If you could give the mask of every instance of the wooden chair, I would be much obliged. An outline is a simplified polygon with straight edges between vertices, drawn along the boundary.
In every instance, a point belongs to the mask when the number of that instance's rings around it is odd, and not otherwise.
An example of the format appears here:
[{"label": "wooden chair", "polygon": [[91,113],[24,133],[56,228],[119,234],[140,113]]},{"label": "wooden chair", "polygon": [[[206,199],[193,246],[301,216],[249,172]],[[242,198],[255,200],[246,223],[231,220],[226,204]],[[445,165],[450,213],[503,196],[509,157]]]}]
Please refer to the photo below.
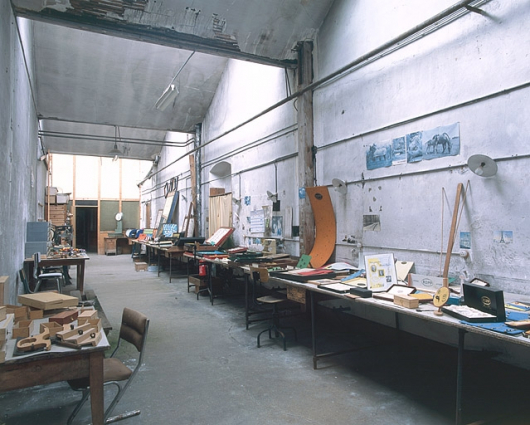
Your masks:
[{"label": "wooden chair", "polygon": [[48,279],[52,279],[56,280],[57,288],[58,292],[61,293],[61,287],[65,282],[63,274],[59,272],[42,272],[40,267],[41,257],[41,252],[35,252],[33,258],[34,256],[34,261],[33,276],[36,282],[34,292],[38,292],[43,281]]},{"label": "wooden chair", "polygon": [[[149,324],[149,319],[141,313],[128,308],[124,308],[122,318],[119,337],[117,345],[109,358],[104,359],[104,385],[115,385],[117,388],[117,393],[106,410],[104,418],[106,422],[114,408],[120,400],[131,383],[142,364]],[[88,378],[74,380],[68,381],[71,388],[77,391],[84,391],[81,399],[68,419],[67,424],[70,425],[81,408],[88,398],[90,391]],[[136,365],[133,370],[129,369],[118,357],[122,341],[132,344],[138,352],[138,356]]]}]

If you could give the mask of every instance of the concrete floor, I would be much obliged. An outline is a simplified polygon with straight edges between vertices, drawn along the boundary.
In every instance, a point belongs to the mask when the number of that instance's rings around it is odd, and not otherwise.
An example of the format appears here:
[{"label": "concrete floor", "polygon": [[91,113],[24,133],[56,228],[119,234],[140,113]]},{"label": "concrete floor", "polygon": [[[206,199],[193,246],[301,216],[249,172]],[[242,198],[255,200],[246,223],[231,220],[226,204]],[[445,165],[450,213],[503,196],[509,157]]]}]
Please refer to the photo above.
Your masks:
[{"label": "concrete floor", "polygon": [[[312,369],[311,330],[308,315],[301,315],[283,320],[298,329],[298,342],[289,340],[286,353],[276,342],[264,338],[262,348],[256,347],[256,336],[265,326],[265,322],[254,323],[246,331],[244,323],[244,298],[235,284],[226,296],[215,299],[213,307],[206,296],[197,299],[194,293],[188,293],[186,277],[178,278],[169,283],[167,273],[136,272],[130,255],[100,256],[93,254],[86,268],[86,288],[94,290],[113,328],[108,339],[115,341],[122,310],[126,306],[144,312],[151,320],[144,366],[113,414],[140,409],[142,414],[122,421],[128,424],[209,424],[213,425],[310,424],[359,424],[442,425],[455,423],[456,349],[353,318],[339,311],[319,308],[319,344],[325,351],[357,347],[362,349],[319,361],[318,371]],[[466,368],[464,392],[464,423],[529,424],[530,420],[524,417],[525,395],[530,376],[528,372],[493,361],[479,353],[466,353]],[[46,424],[64,424],[79,397],[65,382],[0,394],[0,425]],[[77,424],[91,423],[88,402],[75,420]]]}]

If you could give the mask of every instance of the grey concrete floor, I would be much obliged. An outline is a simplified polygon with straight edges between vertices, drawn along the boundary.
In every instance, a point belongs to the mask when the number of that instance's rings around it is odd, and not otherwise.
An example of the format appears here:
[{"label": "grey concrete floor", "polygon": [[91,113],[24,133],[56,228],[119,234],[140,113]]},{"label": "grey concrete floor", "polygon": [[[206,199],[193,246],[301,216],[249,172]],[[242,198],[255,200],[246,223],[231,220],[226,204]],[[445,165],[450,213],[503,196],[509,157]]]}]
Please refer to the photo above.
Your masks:
[{"label": "grey concrete floor", "polygon": [[[256,424],[363,424],[443,425],[455,423],[456,349],[405,334],[326,308],[319,309],[319,345],[324,351],[360,348],[355,351],[319,361],[318,370],[313,370],[312,363],[310,319],[307,314],[284,319],[282,323],[295,326],[298,331],[298,341],[289,340],[287,352],[275,341],[264,338],[262,348],[257,348],[256,335],[266,327],[266,322],[253,323],[247,331],[244,322],[244,299],[240,284],[231,285],[224,296],[216,298],[212,307],[208,298],[189,293],[185,276],[169,280],[166,272],[136,272],[130,255],[100,256],[92,254],[86,268],[86,288],[94,290],[113,329],[108,337],[111,342],[116,340],[123,307],[129,307],[141,311],[151,319],[145,362],[134,382],[116,408],[114,414],[139,409],[142,414],[123,420],[128,424],[209,424],[213,425]],[[464,395],[464,423],[529,424],[530,420],[516,414],[524,409],[529,379],[528,372],[501,364],[480,353],[467,353]],[[41,424],[64,424],[79,398],[64,382],[0,394],[0,425]],[[76,424],[90,424],[90,411],[88,402],[75,420]],[[110,388],[106,393],[106,400],[112,396]]]}]

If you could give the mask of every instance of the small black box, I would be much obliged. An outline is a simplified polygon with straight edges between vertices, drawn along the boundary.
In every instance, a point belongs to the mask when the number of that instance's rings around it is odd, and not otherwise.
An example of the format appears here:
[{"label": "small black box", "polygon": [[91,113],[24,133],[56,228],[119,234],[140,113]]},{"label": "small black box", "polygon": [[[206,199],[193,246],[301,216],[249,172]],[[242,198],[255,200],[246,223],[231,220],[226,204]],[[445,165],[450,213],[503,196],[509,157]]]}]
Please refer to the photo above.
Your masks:
[{"label": "small black box", "polygon": [[351,287],[350,290],[350,294],[356,295],[362,298],[368,298],[372,297],[372,291],[365,288],[357,287]]},{"label": "small black box", "polygon": [[502,322],[506,321],[503,291],[498,289],[471,284],[463,284],[464,303],[468,306],[496,316],[496,322]]}]

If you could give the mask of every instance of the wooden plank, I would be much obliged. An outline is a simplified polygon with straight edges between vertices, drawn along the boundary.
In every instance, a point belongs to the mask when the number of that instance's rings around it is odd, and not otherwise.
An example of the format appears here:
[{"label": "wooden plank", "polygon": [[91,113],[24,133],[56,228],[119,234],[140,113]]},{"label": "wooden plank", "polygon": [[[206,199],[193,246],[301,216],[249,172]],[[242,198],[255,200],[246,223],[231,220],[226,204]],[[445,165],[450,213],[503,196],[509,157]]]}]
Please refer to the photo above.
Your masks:
[{"label": "wooden plank", "polygon": [[463,184],[459,183],[457,187],[457,191],[453,213],[451,226],[449,238],[444,267],[443,275],[442,275],[445,279],[444,286],[447,286],[447,282],[448,274],[452,251],[454,243],[457,223],[458,217],[458,212],[460,203],[460,199],[462,192],[463,188]]}]

